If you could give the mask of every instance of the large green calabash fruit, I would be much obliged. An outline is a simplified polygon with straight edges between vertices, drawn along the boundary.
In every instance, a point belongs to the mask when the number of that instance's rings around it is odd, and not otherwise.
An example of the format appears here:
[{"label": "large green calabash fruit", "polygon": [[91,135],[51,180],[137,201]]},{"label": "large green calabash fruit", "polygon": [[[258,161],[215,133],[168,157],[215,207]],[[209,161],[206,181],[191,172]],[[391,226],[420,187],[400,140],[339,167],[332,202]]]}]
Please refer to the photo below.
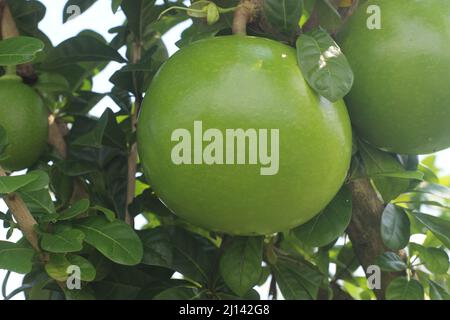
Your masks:
[{"label": "large green calabash fruit", "polygon": [[48,135],[48,126],[47,113],[39,96],[33,89],[22,83],[19,77],[7,75],[0,78],[0,124],[6,132],[8,143],[7,147],[0,156],[0,167],[8,171],[15,171],[27,168],[35,163],[44,150],[46,146]]},{"label": "large green calabash fruit", "polygon": [[[372,0],[362,4],[338,37],[338,42],[351,65],[355,75],[354,85],[346,100],[352,122],[360,136],[379,148],[402,154],[425,154],[435,152],[450,147],[450,0]],[[381,29],[373,29],[377,22],[381,22]]]},{"label": "large green calabash fruit", "polygon": [[[344,181],[350,162],[352,145],[350,121],[343,101],[332,103],[314,93],[307,85],[298,67],[295,49],[268,39],[239,36],[228,36],[199,41],[181,50],[166,62],[155,77],[145,97],[138,123],[138,147],[141,161],[152,188],[167,206],[177,215],[192,223],[211,230],[243,235],[268,234],[289,229],[306,222],[321,211],[335,195]],[[176,143],[171,141],[171,136],[175,129],[184,128],[193,133],[193,121],[202,121],[204,131],[210,128],[218,129],[224,133],[226,129],[279,129],[279,169],[276,175],[260,175],[261,165],[193,164],[174,165],[171,158],[172,149]]]}]

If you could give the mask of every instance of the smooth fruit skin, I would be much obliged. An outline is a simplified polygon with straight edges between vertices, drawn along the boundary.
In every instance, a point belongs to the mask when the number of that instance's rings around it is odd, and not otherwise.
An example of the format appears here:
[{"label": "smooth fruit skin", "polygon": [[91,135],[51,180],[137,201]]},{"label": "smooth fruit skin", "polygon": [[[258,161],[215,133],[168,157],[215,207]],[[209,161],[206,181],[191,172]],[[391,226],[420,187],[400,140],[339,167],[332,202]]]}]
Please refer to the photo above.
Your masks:
[{"label": "smooth fruit skin", "polygon": [[[239,36],[228,36],[199,41],[181,50],[166,62],[155,77],[145,97],[138,123],[138,147],[141,160],[151,186],[166,205],[177,215],[192,223],[211,230],[243,235],[268,234],[289,229],[306,222],[322,210],[336,194],[344,181],[350,162],[352,145],[350,121],[343,100],[334,104],[316,95],[308,86],[298,68],[295,49],[267,39]],[[278,175],[260,175],[260,165],[174,165],[171,160],[171,150],[176,143],[171,141],[171,134],[175,129],[186,128],[192,132],[194,120],[202,120],[204,129],[217,128],[223,132],[227,129],[279,129],[280,141],[280,161]]]},{"label": "smooth fruit skin", "polygon": [[5,76],[0,79],[0,124],[6,131],[9,144],[5,151],[0,162],[0,167],[8,171],[15,171],[27,168],[33,164],[39,157],[43,151],[46,145],[48,134],[48,125],[47,114],[42,101],[38,94],[28,86],[22,83],[19,77],[15,77]]},{"label": "smooth fruit skin", "polygon": [[[446,0],[378,0],[368,2],[360,7],[337,38],[353,69],[355,76],[354,85],[350,93],[345,99],[353,125],[362,137],[379,148],[402,154],[427,154],[450,147],[450,2]],[[367,13],[368,6],[377,5],[381,10],[381,30],[369,30],[366,25],[367,20],[373,13]]]}]

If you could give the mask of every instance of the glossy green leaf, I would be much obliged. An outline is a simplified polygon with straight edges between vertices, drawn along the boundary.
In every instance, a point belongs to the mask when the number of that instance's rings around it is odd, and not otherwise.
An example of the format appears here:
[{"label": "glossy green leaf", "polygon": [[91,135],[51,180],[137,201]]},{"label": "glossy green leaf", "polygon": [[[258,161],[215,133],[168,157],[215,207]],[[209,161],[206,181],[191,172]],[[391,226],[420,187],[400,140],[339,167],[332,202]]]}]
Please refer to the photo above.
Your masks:
[{"label": "glossy green leaf", "polygon": [[449,257],[446,251],[442,249],[438,248],[428,248],[427,253],[426,262],[425,260],[425,265],[432,273],[441,274],[448,274],[449,266],[450,268],[449,261]]},{"label": "glossy green leaf", "polygon": [[320,95],[333,102],[342,99],[350,90],[353,84],[354,76],[350,66],[346,58],[341,51],[339,47],[327,32],[321,29],[316,29],[309,33],[301,35],[296,42],[298,62],[303,75],[310,86]]},{"label": "glossy green leaf", "polygon": [[84,236],[83,232],[70,228],[57,229],[56,227],[53,233],[43,233],[40,244],[42,249],[49,252],[55,253],[76,252],[82,250],[83,246],[83,242]]},{"label": "glossy green leaf", "polygon": [[319,20],[320,26],[326,29],[329,33],[334,33],[342,26],[343,22],[341,17],[334,4],[331,0],[320,0],[316,2],[315,9]]},{"label": "glossy green leaf", "polygon": [[427,227],[446,247],[450,249],[450,221],[445,219],[421,213],[414,213],[414,217]]},{"label": "glossy green leaf", "polygon": [[348,187],[344,186],[332,201],[322,212],[307,223],[292,230],[295,236],[301,241],[307,245],[313,247],[320,247],[329,244],[343,234],[350,222],[352,213],[352,198],[351,193]]},{"label": "glossy green leaf", "polygon": [[431,300],[450,300],[450,294],[447,289],[446,289],[437,283],[431,280],[429,280],[429,284],[430,290],[429,295]]},{"label": "glossy green leaf", "polygon": [[399,250],[403,248],[408,244],[410,236],[410,222],[408,217],[406,213],[403,209],[396,206],[390,203],[385,209],[382,216],[381,227],[381,236],[385,245],[389,248],[393,250]]},{"label": "glossy green leaf", "polygon": [[94,206],[90,209],[96,210],[104,214],[105,216],[108,221],[113,222],[116,218],[116,214],[111,210],[107,208],[100,206]]},{"label": "glossy green leaf", "polygon": [[80,215],[84,213],[88,210],[90,205],[90,201],[87,199],[81,199],[70,206],[70,207],[59,213],[59,215],[57,219],[61,221],[65,220],[69,220]]},{"label": "glossy green leaf", "polygon": [[318,291],[323,279],[323,277],[318,270],[317,270],[303,262],[293,262],[289,260],[278,259],[278,262],[271,268],[274,272],[277,283],[285,299],[292,300],[312,300],[317,298]]},{"label": "glossy green leaf", "polygon": [[70,271],[69,267],[74,266],[79,267],[79,272],[80,280],[85,281],[94,281],[96,273],[94,266],[86,259],[78,255],[74,255],[70,254],[66,256],[67,255],[61,254],[50,254],[50,259],[45,265],[45,269],[48,275],[52,278],[58,281],[65,281],[70,275],[69,271]]},{"label": "glossy green leaf", "polygon": [[302,15],[302,4],[303,4],[301,0],[267,0],[263,2],[263,13],[265,17],[272,27],[282,33],[289,35],[295,34],[298,30],[299,22],[300,18]]},{"label": "glossy green leaf", "polygon": [[4,269],[23,274],[29,273],[32,269],[33,258],[35,253],[33,249],[24,247],[19,244],[14,243],[5,241],[0,241],[0,269]]},{"label": "glossy green leaf", "polygon": [[10,193],[15,192],[19,190],[24,191],[37,191],[46,187],[49,182],[49,177],[44,171],[38,170],[36,171],[32,171],[24,175],[14,176],[8,176],[0,177],[0,193]]},{"label": "glossy green leaf", "polygon": [[310,18],[314,8],[316,0],[303,0],[303,8],[301,17],[299,22],[299,26],[301,27],[305,26],[304,25]]},{"label": "glossy green leaf", "polygon": [[213,259],[216,248],[208,240],[179,228],[168,230],[160,228],[155,229],[142,232],[141,237],[144,244],[144,258],[142,262],[149,265],[155,265],[165,267],[181,273],[186,277],[200,283],[208,283],[210,280],[210,276],[213,266]]},{"label": "glossy green leaf", "polygon": [[195,288],[191,287],[174,287],[165,290],[158,294],[152,299],[157,300],[193,300],[197,298],[198,294],[197,290]]},{"label": "glossy green leaf", "polygon": [[168,233],[163,230],[163,228],[156,228],[152,229],[146,230],[140,234],[143,243],[144,249],[144,253],[142,263],[147,265],[167,267],[173,265],[173,256],[174,252],[170,237]]},{"label": "glossy green leaf", "polygon": [[263,237],[236,237],[231,240],[230,244],[226,249],[220,259],[220,272],[225,282],[234,292],[240,296],[243,296],[258,283],[262,270],[263,244]]},{"label": "glossy green leaf", "polygon": [[33,61],[37,53],[43,50],[44,44],[41,40],[34,38],[21,36],[0,41],[0,66],[10,66],[15,65],[22,64]]},{"label": "glossy green leaf", "polygon": [[36,191],[20,191],[18,192],[22,199],[25,203],[31,212],[55,213],[55,209],[54,204],[47,189],[44,189]]},{"label": "glossy green leaf", "polygon": [[72,20],[80,15],[92,6],[97,0],[68,0],[65,5],[63,11],[63,23],[68,22],[66,21]]},{"label": "glossy green leaf", "polygon": [[114,61],[122,63],[127,62],[116,50],[94,37],[83,35],[67,39],[52,50],[48,54],[42,65],[43,69],[52,70],[69,65],[82,62],[107,62]]},{"label": "glossy green leaf", "polygon": [[133,229],[122,221],[116,219],[114,222],[110,222],[103,217],[97,216],[99,217],[91,217],[80,221],[74,226],[85,234],[85,241],[96,248],[104,255],[111,260],[119,264],[128,265],[134,265],[141,262],[143,254],[143,249],[141,241]]},{"label": "glossy green leaf", "polygon": [[399,255],[393,252],[386,252],[379,256],[374,264],[378,265],[383,271],[392,272],[406,270],[407,266],[405,262],[403,261]]},{"label": "glossy green leaf", "polygon": [[118,10],[122,2],[122,0],[112,0],[111,6],[113,13],[116,13]]},{"label": "glossy green leaf", "polygon": [[409,280],[405,277],[398,277],[391,281],[387,288],[386,293],[386,299],[391,300],[424,300],[424,290],[422,285],[417,280],[411,279]]},{"label": "glossy green leaf", "polygon": [[398,159],[393,155],[382,151],[360,141],[358,144],[358,148],[363,161],[367,176],[371,177],[377,189],[380,193],[386,204],[408,190],[410,183],[408,175],[410,174],[402,165]]},{"label": "glossy green leaf", "polygon": [[72,254],[68,254],[67,256],[66,254],[66,259],[68,260],[71,265],[77,266],[80,268],[80,272],[81,280],[84,281],[93,281],[96,277],[96,270],[92,263],[90,261],[83,257],[79,255]]}]

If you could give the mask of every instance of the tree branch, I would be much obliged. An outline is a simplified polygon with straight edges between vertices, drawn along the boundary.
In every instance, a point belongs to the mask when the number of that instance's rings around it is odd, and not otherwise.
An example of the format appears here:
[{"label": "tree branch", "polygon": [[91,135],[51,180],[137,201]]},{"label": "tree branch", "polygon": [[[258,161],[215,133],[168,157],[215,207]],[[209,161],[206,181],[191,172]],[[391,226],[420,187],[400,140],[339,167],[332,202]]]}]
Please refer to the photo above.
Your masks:
[{"label": "tree branch", "polygon": [[[18,195],[14,194],[9,194],[3,197],[6,204],[10,210],[24,236],[29,242],[36,251],[40,252],[38,235],[34,229],[34,226],[38,224],[23,201]],[[7,176],[6,172],[0,168],[0,176]]]},{"label": "tree branch", "polygon": [[[135,194],[136,178],[138,153],[136,141],[130,146],[130,152],[128,158],[128,172],[127,191],[127,195],[125,217],[125,222],[134,228],[134,219],[131,215],[128,208],[131,203],[133,202]],[[132,133],[135,133],[137,128],[137,119],[142,103],[142,95],[136,91],[135,96],[135,100],[134,107],[132,111],[130,116],[131,120],[131,129]],[[133,44],[132,49],[132,63],[137,63],[141,60],[142,52],[142,44],[138,38]]]},{"label": "tree branch", "polygon": [[[382,241],[380,228],[382,215],[384,210],[384,205],[373,188],[369,179],[358,179],[350,182],[350,186],[352,191],[353,211],[351,222],[347,230],[347,232],[352,243],[355,253],[365,272],[370,265],[374,265],[377,257],[388,250]],[[385,291],[389,282],[399,274],[396,273],[382,272],[381,277],[381,290],[374,290],[378,299],[385,299]]]},{"label": "tree branch", "polygon": [[262,5],[262,0],[241,0],[239,4],[234,13],[232,29],[233,34],[238,35],[247,35],[246,29],[247,31],[247,24],[253,21],[259,13],[260,9]]}]

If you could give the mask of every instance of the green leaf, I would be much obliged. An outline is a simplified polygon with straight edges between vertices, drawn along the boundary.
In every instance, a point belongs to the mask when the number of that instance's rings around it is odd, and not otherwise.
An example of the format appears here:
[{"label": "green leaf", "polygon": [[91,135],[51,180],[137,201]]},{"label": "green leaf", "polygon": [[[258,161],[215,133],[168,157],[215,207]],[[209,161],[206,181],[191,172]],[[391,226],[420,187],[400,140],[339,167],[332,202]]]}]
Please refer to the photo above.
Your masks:
[{"label": "green leaf", "polygon": [[65,297],[66,300],[96,300],[96,298],[93,292],[86,287],[83,287],[83,288],[75,290],[71,290],[64,288],[63,290]]},{"label": "green leaf", "polygon": [[112,0],[111,6],[113,13],[116,13],[118,10],[122,2],[122,0]]},{"label": "green leaf", "polygon": [[393,252],[386,252],[377,258],[376,263],[383,271],[392,272],[406,270],[407,266],[405,262],[403,261],[399,255]]},{"label": "green leaf", "polygon": [[36,191],[45,188],[49,182],[49,178],[47,174],[43,171],[37,170],[24,175],[16,176],[6,176],[0,177],[0,193],[11,193],[15,192],[19,189],[25,191]]},{"label": "green leaf", "polygon": [[439,184],[431,183],[427,183],[414,191],[419,192],[436,196],[450,201],[450,188],[447,187]]},{"label": "green leaf", "polygon": [[410,236],[410,222],[408,217],[406,213],[403,209],[396,206],[392,204],[388,204],[385,209],[382,216],[381,227],[381,236],[384,243],[389,249],[395,250],[399,250],[403,248],[408,244]]},{"label": "green leaf", "polygon": [[438,248],[427,248],[425,254],[421,256],[421,260],[425,265],[430,272],[437,274],[447,274],[449,267],[449,257],[445,250]]},{"label": "green leaf", "polygon": [[292,230],[292,231],[297,238],[305,244],[312,247],[320,247],[329,244],[343,234],[350,222],[352,213],[352,199],[351,192],[347,186],[344,186],[332,201],[322,212],[307,223]]},{"label": "green leaf", "polygon": [[315,1],[317,0],[303,0],[304,4],[303,5],[304,9],[303,7],[302,15],[299,22],[299,26],[301,27],[305,26],[304,25],[309,19],[313,11],[315,5]]},{"label": "green leaf", "polygon": [[423,180],[424,175],[422,172],[418,171],[404,171],[400,172],[387,172],[377,173],[371,176],[374,177],[388,177],[404,179],[417,180]]},{"label": "green leaf", "polygon": [[48,187],[49,183],[49,177],[47,173],[45,171],[41,170],[34,170],[36,171],[31,171],[26,174],[26,176],[34,177],[34,179],[24,186],[20,187],[18,191],[26,191],[30,192],[35,191],[39,191]]},{"label": "green leaf", "polygon": [[263,237],[234,237],[231,242],[220,259],[220,272],[225,282],[234,292],[240,296],[244,296],[252,288],[257,284],[260,278],[262,270]]},{"label": "green leaf", "polygon": [[59,213],[59,215],[56,219],[61,221],[65,220],[69,220],[80,215],[84,213],[88,210],[90,205],[90,201],[87,199],[81,199],[70,206],[70,207]]},{"label": "green leaf", "polygon": [[54,204],[47,189],[43,189],[38,191],[17,191],[22,198],[31,212],[36,212],[55,213],[55,209]]},{"label": "green leaf", "polygon": [[298,38],[296,43],[298,60],[299,65],[304,77],[310,86],[320,95],[333,102],[342,99],[350,90],[353,84],[354,76],[350,66],[346,58],[341,51],[339,47],[327,32],[321,29],[317,29],[307,34],[303,34]]},{"label": "green leaf", "polygon": [[343,22],[341,17],[339,13],[333,3],[329,0],[318,0],[315,7],[321,27],[325,28],[328,31],[333,34],[341,27]]},{"label": "green leaf", "polygon": [[76,252],[82,250],[83,246],[83,242],[84,236],[83,232],[70,228],[55,228],[53,233],[42,233],[41,243],[40,243],[43,250],[50,252],[55,253]]},{"label": "green leaf", "polygon": [[450,221],[440,218],[426,214],[418,213],[414,213],[414,217],[427,227],[446,247],[450,249]]},{"label": "green leaf", "polygon": [[24,274],[31,272],[32,268],[33,258],[35,253],[33,249],[23,247],[19,244],[9,242],[5,241],[0,241],[0,269],[4,269],[15,272],[19,273]]},{"label": "green leaf", "polygon": [[[91,7],[97,0],[68,0],[65,5],[63,11],[63,23],[65,23],[69,20],[71,20],[79,16],[78,13],[81,14]],[[73,6],[77,6],[79,11],[71,10]]]},{"label": "green leaf", "polygon": [[417,280],[411,279],[409,280],[405,277],[398,277],[390,282],[387,288],[386,295],[387,300],[424,300],[424,290],[421,284]]},{"label": "green leaf", "polygon": [[80,255],[68,254],[66,257],[70,264],[73,265],[77,266],[80,268],[80,272],[81,280],[84,281],[93,281],[96,277],[96,270],[92,263],[88,260]]},{"label": "green leaf", "polygon": [[431,300],[450,300],[450,295],[448,291],[443,287],[437,283],[429,279],[430,293],[429,295]]},{"label": "green leaf", "polygon": [[367,176],[372,177],[374,184],[382,196],[383,200],[387,203],[396,198],[401,194],[407,191],[410,185],[409,174],[396,157],[392,154],[381,151],[359,140],[358,147],[359,151],[364,163],[364,165]]},{"label": "green leaf", "polygon": [[121,6],[127,18],[128,24],[136,39],[144,39],[145,28],[152,22],[158,18],[160,12],[155,12],[155,0],[123,0]]},{"label": "green leaf", "polygon": [[336,258],[336,279],[353,279],[353,274],[357,269],[360,265],[360,264],[350,243],[344,246],[340,249],[338,254]]},{"label": "green leaf", "polygon": [[175,287],[164,290],[152,298],[154,299],[152,300],[193,300],[197,298],[198,294],[197,289],[193,287]]},{"label": "green leaf", "polygon": [[300,261],[296,262],[279,258],[276,264],[272,266],[276,281],[285,299],[292,300],[312,300],[317,298],[318,291],[323,279],[323,277],[318,270],[307,264]]},{"label": "green leaf", "polygon": [[295,34],[298,30],[299,22],[300,18],[302,15],[302,1],[296,0],[267,0],[263,2],[263,13],[270,25],[277,30],[282,33],[289,35]]},{"label": "green leaf", "polygon": [[143,243],[144,249],[144,253],[142,263],[148,265],[156,266],[169,267],[173,265],[173,254],[174,252],[170,238],[167,232],[166,232],[161,228],[153,228],[155,229],[146,230],[140,234]]},{"label": "green leaf", "polygon": [[102,217],[91,217],[82,220],[75,225],[75,227],[81,230],[85,235],[85,242],[86,242],[93,246],[109,259],[119,264],[128,265],[135,265],[141,262],[143,254],[143,249],[141,241],[133,229],[122,221],[118,220],[111,222]]},{"label": "green leaf", "polygon": [[105,111],[97,122],[95,126],[92,130],[85,134],[79,137],[72,142],[72,145],[77,146],[90,147],[99,148],[101,147],[105,131],[108,121],[109,113]]},{"label": "green leaf", "polygon": [[150,265],[162,266],[178,272],[190,279],[200,283],[208,283],[210,280],[210,275],[212,271],[214,257],[216,248],[207,240],[197,235],[195,235],[180,228],[176,228],[165,230],[161,227],[141,232],[141,237],[144,244],[145,255],[142,263]]},{"label": "green leaf", "polygon": [[44,47],[44,43],[40,40],[35,38],[21,36],[0,41],[0,65],[5,66],[9,66],[27,63],[33,60],[38,52],[42,51]]},{"label": "green leaf", "polygon": [[121,63],[127,62],[116,50],[94,37],[83,35],[74,37],[67,39],[52,50],[48,54],[42,65],[43,69],[54,70],[69,65],[82,62],[106,62],[115,61]]},{"label": "green leaf", "polygon": [[47,93],[51,93],[68,92],[70,91],[70,85],[66,77],[58,73],[44,72],[39,74],[38,82],[33,87],[41,92]]},{"label": "green leaf", "polygon": [[70,254],[66,255],[62,254],[50,254],[50,260],[45,264],[45,269],[48,275],[52,278],[58,281],[65,281],[69,277],[70,273],[68,268],[72,266],[78,267],[80,272],[80,280],[85,281],[92,281],[95,279],[96,271],[94,266],[86,259],[81,256],[77,255]]},{"label": "green leaf", "polygon": [[91,209],[99,211],[104,214],[107,220],[111,222],[113,222],[116,218],[116,214],[111,210],[101,206],[93,206]]}]

